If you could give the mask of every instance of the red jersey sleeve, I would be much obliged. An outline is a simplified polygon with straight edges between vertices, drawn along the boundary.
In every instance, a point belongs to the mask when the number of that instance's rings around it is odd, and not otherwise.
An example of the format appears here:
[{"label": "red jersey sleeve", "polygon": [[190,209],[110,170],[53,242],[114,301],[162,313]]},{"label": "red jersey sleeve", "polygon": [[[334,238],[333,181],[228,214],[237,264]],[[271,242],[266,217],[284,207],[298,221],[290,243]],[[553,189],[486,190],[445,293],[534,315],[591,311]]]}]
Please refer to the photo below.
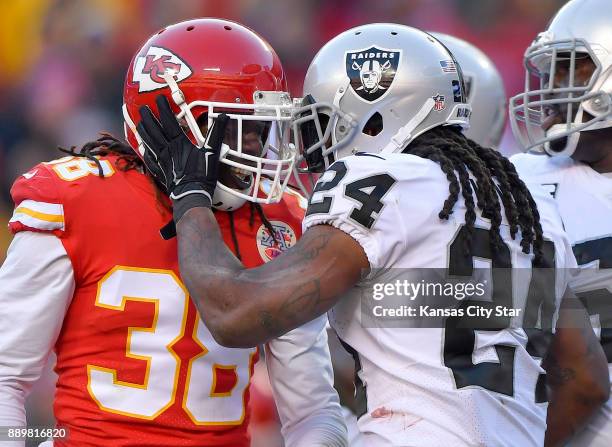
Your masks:
[{"label": "red jersey sleeve", "polygon": [[99,176],[99,167],[104,177],[111,177],[115,172],[110,160],[99,158],[99,165],[92,161],[81,157],[68,156],[48,162],[40,163],[17,179],[13,185],[11,193],[15,206],[13,215],[9,222],[10,232],[31,231],[52,233],[61,238],[67,230],[66,207],[75,195],[74,188],[81,189],[89,185],[88,179]]},{"label": "red jersey sleeve", "polygon": [[19,177],[14,183],[11,189],[11,195],[15,206],[13,214],[8,225],[10,230],[13,234],[23,231],[50,232],[59,236],[65,231],[64,207],[59,193],[58,178],[54,171],[50,169],[50,165],[41,163]]}]

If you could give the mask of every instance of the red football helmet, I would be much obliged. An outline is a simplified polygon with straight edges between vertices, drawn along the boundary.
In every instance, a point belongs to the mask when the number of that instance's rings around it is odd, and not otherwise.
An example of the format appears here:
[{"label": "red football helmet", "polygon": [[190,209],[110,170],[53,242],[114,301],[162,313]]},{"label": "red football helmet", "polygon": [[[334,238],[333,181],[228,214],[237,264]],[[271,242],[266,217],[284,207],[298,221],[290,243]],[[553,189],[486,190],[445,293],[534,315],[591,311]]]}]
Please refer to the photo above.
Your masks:
[{"label": "red football helmet", "polygon": [[[132,60],[125,80],[123,113],[126,138],[140,157],[145,153],[135,125],[140,121],[139,108],[147,104],[156,114],[155,98],[161,93],[166,96],[189,137],[201,148],[206,138],[202,131],[211,127],[213,119],[221,113],[226,113],[230,118],[220,160],[235,178],[232,188],[219,181],[213,200],[216,208],[228,210],[241,206],[245,200],[262,203],[268,203],[280,200],[294,165],[296,153],[289,141],[289,129],[292,105],[283,68],[276,53],[264,39],[243,25],[222,19],[203,18],[178,23],[160,30],[145,43]],[[264,176],[272,180],[268,186],[260,185]],[[254,150],[253,141],[258,141]]]}]

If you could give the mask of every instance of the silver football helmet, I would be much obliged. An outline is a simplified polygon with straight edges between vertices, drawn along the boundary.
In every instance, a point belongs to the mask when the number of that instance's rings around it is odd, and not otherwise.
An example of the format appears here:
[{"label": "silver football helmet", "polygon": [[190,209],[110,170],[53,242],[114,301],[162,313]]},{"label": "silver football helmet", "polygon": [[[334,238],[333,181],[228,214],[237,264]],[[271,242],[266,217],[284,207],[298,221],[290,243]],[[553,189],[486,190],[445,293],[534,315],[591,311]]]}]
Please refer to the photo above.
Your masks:
[{"label": "silver football helmet", "polygon": [[502,79],[497,69],[493,63],[480,49],[465,41],[456,37],[440,33],[431,33],[451,51],[461,66],[465,85],[465,91],[468,103],[472,106],[472,114],[470,118],[470,126],[464,135],[485,147],[497,148],[501,140],[504,129],[506,112],[506,95]]},{"label": "silver football helmet", "polygon": [[466,101],[461,70],[454,57],[435,37],[417,29],[399,24],[381,23],[359,26],[344,32],[329,41],[317,54],[309,66],[304,82],[302,107],[295,112],[293,124],[296,141],[301,141],[303,153],[311,172],[321,172],[333,161],[358,152],[400,152],[415,138],[430,129],[442,125],[457,125],[468,128],[471,108]]},{"label": "silver football helmet", "polygon": [[[581,132],[604,128],[612,126],[612,33],[610,29],[612,18],[612,2],[608,0],[572,0],[561,8],[551,22],[547,30],[539,34],[526,51],[524,58],[526,70],[525,91],[510,99],[509,111],[513,132],[525,149],[545,150],[549,154],[571,156],[576,148]],[[576,68],[584,63],[585,58],[593,68],[588,80],[576,79]],[[565,145],[552,147],[551,142],[565,138]],[[556,118],[560,118],[563,122],[559,124]],[[568,80],[559,82],[563,77]]]}]

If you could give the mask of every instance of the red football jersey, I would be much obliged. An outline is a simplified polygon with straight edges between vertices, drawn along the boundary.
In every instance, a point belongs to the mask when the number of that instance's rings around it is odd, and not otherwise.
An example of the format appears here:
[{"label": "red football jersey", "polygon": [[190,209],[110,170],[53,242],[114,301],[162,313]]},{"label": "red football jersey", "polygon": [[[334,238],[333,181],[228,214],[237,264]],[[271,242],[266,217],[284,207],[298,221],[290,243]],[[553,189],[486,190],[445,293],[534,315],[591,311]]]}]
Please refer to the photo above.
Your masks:
[{"label": "red football jersey", "polygon": [[[106,176],[100,179],[96,164],[84,158],[68,157],[38,165],[16,181],[11,192],[17,208],[9,225],[12,231],[41,231],[53,233],[60,239],[73,265],[75,282],[75,291],[56,344],[58,381],[54,409],[58,425],[69,428],[69,440],[54,442],[59,446],[247,446],[249,384],[258,350],[226,348],[217,344],[198,315],[179,276],[176,239],[164,241],[158,232],[172,217],[149,178],[135,170],[124,172],[117,169],[114,156],[99,158]],[[260,265],[293,244],[300,235],[304,201],[297,193],[289,192],[280,203],[262,207],[276,233],[273,239],[258,213],[247,204],[233,213],[235,232],[242,261],[248,268]],[[228,213],[216,212],[227,245],[234,250]]]}]

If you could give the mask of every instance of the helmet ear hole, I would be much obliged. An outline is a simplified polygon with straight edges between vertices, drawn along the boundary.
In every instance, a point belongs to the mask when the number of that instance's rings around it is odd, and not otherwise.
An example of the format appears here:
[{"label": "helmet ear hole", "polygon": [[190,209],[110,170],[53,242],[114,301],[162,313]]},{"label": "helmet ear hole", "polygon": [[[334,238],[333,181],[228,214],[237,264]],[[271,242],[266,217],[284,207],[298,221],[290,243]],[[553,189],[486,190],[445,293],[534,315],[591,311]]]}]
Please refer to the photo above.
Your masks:
[{"label": "helmet ear hole", "polygon": [[375,112],[368,120],[362,129],[362,133],[371,136],[375,136],[379,134],[383,129],[383,120],[382,116],[379,112]]}]

